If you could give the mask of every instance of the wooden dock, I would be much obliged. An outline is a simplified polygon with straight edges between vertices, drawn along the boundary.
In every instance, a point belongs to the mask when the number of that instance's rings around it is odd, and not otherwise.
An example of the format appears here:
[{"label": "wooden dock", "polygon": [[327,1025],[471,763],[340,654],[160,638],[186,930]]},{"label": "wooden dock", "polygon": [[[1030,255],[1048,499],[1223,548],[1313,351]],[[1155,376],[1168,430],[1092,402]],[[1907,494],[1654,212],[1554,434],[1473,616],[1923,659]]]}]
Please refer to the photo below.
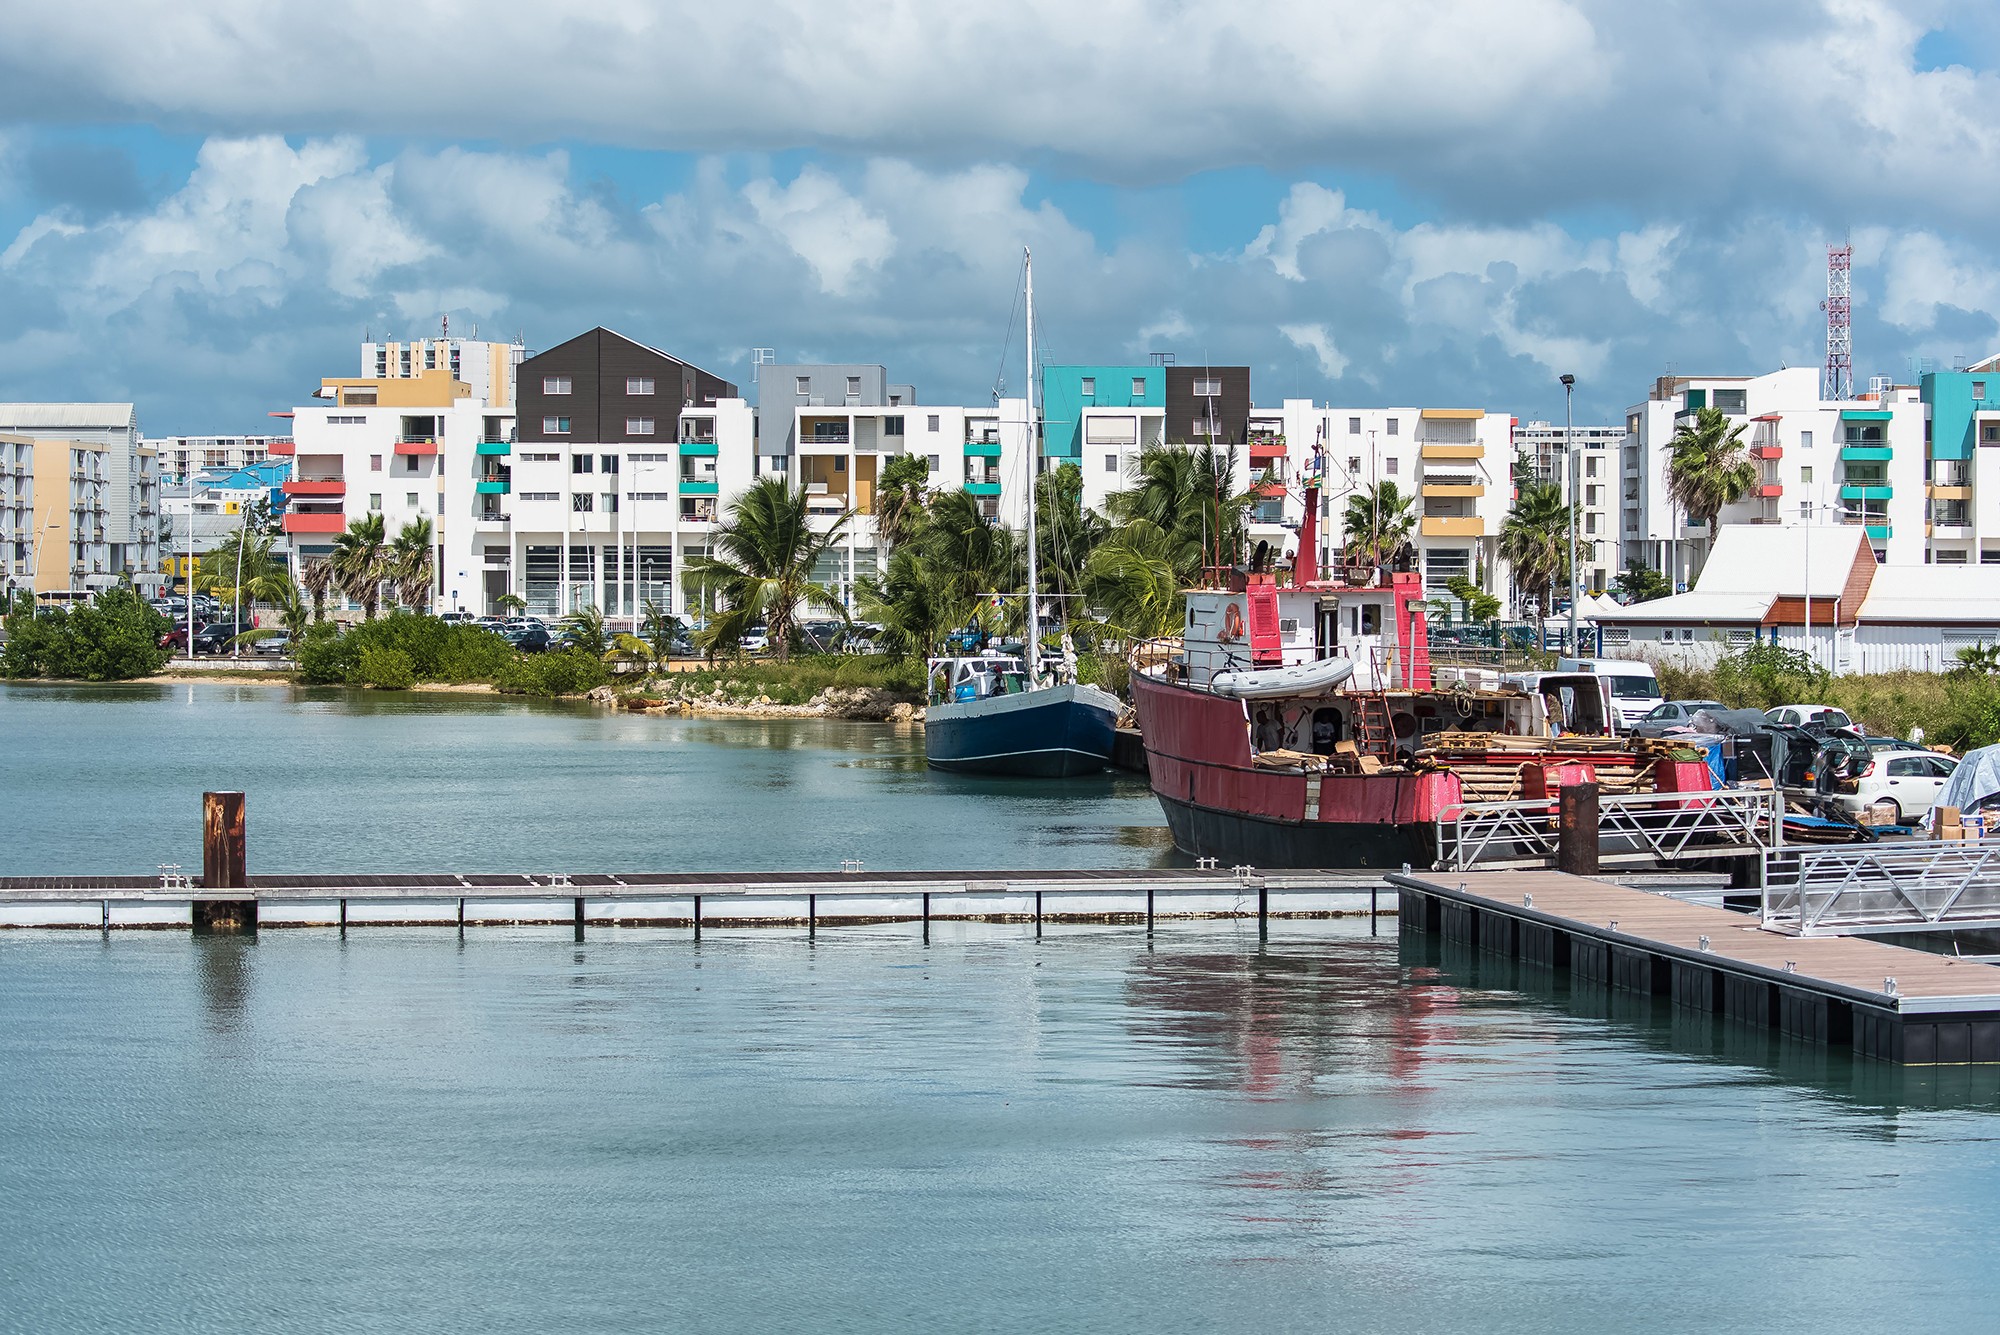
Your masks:
[{"label": "wooden dock", "polygon": [[2000,1064],[2000,967],[1857,938],[1803,938],[1767,931],[1753,917],[1627,888],[1604,880],[1541,870],[1479,873],[1391,874],[1387,879],[1398,890],[1401,931],[1424,932],[1612,988],[1670,997],[1675,1004],[1722,1015],[1809,1041],[1845,1046],[1869,1057],[1911,1065]]}]

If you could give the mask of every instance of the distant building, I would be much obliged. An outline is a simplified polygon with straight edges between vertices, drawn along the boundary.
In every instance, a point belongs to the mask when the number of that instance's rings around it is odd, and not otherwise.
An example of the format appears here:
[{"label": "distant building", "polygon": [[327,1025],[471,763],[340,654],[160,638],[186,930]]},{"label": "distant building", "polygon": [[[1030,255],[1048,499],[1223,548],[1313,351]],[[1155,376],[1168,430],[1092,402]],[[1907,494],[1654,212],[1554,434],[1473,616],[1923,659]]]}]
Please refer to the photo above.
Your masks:
[{"label": "distant building", "polygon": [[131,403],[0,403],[0,435],[12,439],[10,481],[11,578],[32,582],[37,591],[90,590],[112,586],[127,578],[144,591],[158,591],[164,581],[159,548],[158,477],[154,453],[142,440]]},{"label": "distant building", "polygon": [[162,481],[168,483],[184,483],[203,470],[223,469],[234,470],[257,465],[270,458],[272,441],[288,443],[290,437],[245,435],[195,436],[147,437],[144,443],[155,452]]},{"label": "distant building", "polygon": [[470,396],[498,411],[509,411],[515,402],[517,368],[527,354],[521,342],[494,342],[444,336],[400,342],[365,342],[361,344],[360,375],[367,380],[409,380],[440,370],[469,387]]}]

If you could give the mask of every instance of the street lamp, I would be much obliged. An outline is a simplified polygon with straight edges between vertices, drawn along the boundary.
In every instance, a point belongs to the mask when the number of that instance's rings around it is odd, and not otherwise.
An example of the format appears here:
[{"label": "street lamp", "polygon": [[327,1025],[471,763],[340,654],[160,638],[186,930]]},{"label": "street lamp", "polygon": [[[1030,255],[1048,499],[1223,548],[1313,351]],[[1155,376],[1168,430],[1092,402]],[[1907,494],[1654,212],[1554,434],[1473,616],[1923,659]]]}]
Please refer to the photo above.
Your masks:
[{"label": "street lamp", "polygon": [[1568,634],[1571,654],[1579,653],[1578,606],[1580,587],[1578,560],[1578,520],[1577,511],[1580,476],[1580,464],[1573,447],[1573,393],[1576,377],[1571,374],[1562,374],[1559,379],[1565,391],[1566,405],[1565,451],[1569,484],[1568,500],[1570,597]]}]

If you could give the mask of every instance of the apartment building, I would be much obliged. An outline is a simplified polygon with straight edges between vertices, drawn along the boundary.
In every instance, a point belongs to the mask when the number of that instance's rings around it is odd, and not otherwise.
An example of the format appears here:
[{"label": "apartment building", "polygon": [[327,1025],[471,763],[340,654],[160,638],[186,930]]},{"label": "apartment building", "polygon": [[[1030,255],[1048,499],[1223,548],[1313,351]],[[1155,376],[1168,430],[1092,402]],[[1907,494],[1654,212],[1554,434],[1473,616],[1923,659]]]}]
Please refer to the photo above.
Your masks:
[{"label": "apartment building", "polygon": [[0,435],[0,592],[29,587],[34,564],[34,547],[38,539],[37,521],[34,502],[35,440],[24,436]]},{"label": "apartment building", "polygon": [[515,402],[517,369],[528,353],[522,343],[456,338],[445,335],[402,342],[362,342],[359,374],[367,380],[410,380],[441,371],[469,387],[471,396],[498,412],[510,412]]},{"label": "apartment building", "polygon": [[[33,443],[33,496],[28,538],[16,537],[16,548],[26,547],[27,573],[39,591],[109,588],[127,577],[142,591],[157,591],[164,583],[158,539],[159,481],[155,453],[142,439],[131,403],[0,403],[0,435]],[[66,548],[67,561],[49,560],[50,554]]]},{"label": "apartment building", "polygon": [[184,484],[205,470],[237,470],[257,466],[269,459],[273,442],[288,443],[289,437],[254,435],[184,436],[146,437],[143,444],[155,453],[163,483]]},{"label": "apartment building", "polygon": [[750,486],[759,466],[755,414],[733,383],[609,329],[596,328],[522,361],[517,371],[519,412],[513,436],[488,438],[477,478],[477,551],[468,555],[468,569],[478,571],[476,598],[461,605],[484,608],[507,591],[525,598],[532,613],[549,617],[595,606],[610,619],[632,624],[652,601],[683,615],[690,609],[682,576],[690,560],[711,551],[720,502]]},{"label": "apartment building", "polygon": [[1573,426],[1542,420],[1521,423],[1516,419],[1513,430],[1516,458],[1524,456],[1532,463],[1537,479],[1543,482],[1567,483],[1563,460],[1572,443],[1579,452],[1615,450],[1622,447],[1626,433],[1623,424],[1577,424]]},{"label": "apartment building", "polygon": [[1720,409],[1742,432],[1760,476],[1753,494],[1721,511],[1721,524],[1861,526],[1881,563],[1904,565],[1926,561],[1927,408],[1920,388],[1880,383],[1867,395],[1848,401],[1822,401],[1818,369],[1803,366],[1752,377],[1661,377],[1645,402],[1628,409],[1625,440],[1620,449],[1620,563],[1635,559],[1670,575],[1677,589],[1692,588],[1712,541],[1705,523],[1692,523],[1674,505],[1666,489],[1673,437],[1704,407]]},{"label": "apartment building", "polygon": [[1958,371],[1926,373],[1919,377],[1919,396],[1924,406],[1928,469],[1925,481],[1925,519],[1929,561],[1934,564],[2000,564],[2000,357],[1993,357]]},{"label": "apartment building", "polygon": [[1128,488],[1140,454],[1166,444],[1166,365],[1162,363],[1146,366],[1114,365],[1063,365],[1043,367],[1040,383],[1040,408],[1042,419],[1042,451],[1049,464],[1075,463],[1082,477],[1084,506],[1102,513],[1110,494]]}]

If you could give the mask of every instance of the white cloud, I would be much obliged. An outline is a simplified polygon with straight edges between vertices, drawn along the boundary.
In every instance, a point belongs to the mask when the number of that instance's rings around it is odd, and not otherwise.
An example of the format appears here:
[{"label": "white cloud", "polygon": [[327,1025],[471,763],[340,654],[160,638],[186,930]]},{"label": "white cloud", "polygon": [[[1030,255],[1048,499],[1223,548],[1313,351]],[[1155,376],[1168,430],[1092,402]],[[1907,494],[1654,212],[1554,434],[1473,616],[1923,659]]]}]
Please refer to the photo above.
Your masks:
[{"label": "white cloud", "polygon": [[1322,374],[1330,380],[1339,380],[1344,374],[1349,361],[1336,347],[1325,324],[1299,324],[1280,325],[1279,331],[1294,345],[1313,354]]},{"label": "white cloud", "polygon": [[771,180],[754,181],[744,192],[758,221],[778,236],[815,271],[822,292],[844,295],[863,269],[878,269],[895,250],[895,238],[887,222],[851,195],[828,173],[809,166],[787,185],[781,187]]}]

